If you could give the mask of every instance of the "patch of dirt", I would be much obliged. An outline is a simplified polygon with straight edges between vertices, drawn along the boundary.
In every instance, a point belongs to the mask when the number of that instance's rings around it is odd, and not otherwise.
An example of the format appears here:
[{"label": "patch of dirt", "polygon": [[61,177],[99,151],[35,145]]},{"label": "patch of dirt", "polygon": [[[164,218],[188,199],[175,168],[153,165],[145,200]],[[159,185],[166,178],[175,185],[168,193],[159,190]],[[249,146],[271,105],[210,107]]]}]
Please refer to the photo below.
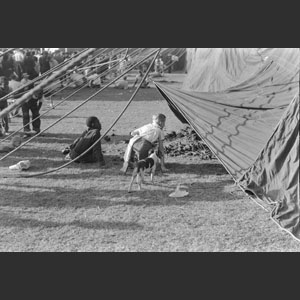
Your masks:
[{"label": "patch of dirt", "polygon": [[187,125],[186,127],[178,131],[173,131],[165,136],[166,143],[165,148],[165,152],[170,156],[197,156],[203,160],[207,160],[214,159],[215,157],[208,147],[202,140],[199,136],[191,127]]}]

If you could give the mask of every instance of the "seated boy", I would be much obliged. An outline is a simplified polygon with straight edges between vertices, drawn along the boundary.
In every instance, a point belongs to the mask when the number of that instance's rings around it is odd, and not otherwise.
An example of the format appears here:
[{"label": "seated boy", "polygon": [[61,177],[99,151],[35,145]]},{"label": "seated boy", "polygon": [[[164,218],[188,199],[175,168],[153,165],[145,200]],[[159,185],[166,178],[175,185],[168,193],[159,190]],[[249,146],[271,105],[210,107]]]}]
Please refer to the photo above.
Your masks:
[{"label": "seated boy", "polygon": [[[71,145],[63,150],[63,154],[68,154],[65,158],[67,160],[72,160],[79,156],[83,153],[95,143],[101,136],[100,132],[101,128],[101,123],[97,117],[92,116],[86,119],[86,124],[88,128],[82,133],[80,137],[75,140]],[[102,151],[101,146],[101,140],[95,144],[93,148],[91,149],[80,158],[76,159],[76,162],[86,163],[93,162],[99,162],[99,166],[104,166],[105,162]]]}]

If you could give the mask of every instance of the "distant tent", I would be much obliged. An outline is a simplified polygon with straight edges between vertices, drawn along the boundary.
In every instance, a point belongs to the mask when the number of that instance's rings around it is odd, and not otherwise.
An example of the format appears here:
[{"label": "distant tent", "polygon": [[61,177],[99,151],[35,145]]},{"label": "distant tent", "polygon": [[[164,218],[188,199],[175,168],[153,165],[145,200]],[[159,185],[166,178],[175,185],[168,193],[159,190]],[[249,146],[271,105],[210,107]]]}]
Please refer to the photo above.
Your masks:
[{"label": "distant tent", "polygon": [[265,62],[266,57],[265,52],[268,52],[268,49],[260,48],[203,48],[199,49],[195,48],[189,48],[187,51],[188,60],[187,67],[188,74],[182,88],[195,91],[208,92],[215,92],[222,91],[243,82],[256,72]]},{"label": "distant tent", "polygon": [[210,54],[212,67],[205,61],[206,78],[202,69],[203,65],[191,63],[189,72],[181,90],[159,83],[155,83],[157,88],[167,101],[171,109],[182,122],[189,123],[202,138],[238,184],[246,191],[257,196],[265,206],[272,209],[271,216],[278,224],[300,240],[299,170],[299,62],[300,56],[299,49],[279,48],[281,49],[249,49],[248,53],[231,49],[216,49],[217,55],[211,50],[203,50]]}]

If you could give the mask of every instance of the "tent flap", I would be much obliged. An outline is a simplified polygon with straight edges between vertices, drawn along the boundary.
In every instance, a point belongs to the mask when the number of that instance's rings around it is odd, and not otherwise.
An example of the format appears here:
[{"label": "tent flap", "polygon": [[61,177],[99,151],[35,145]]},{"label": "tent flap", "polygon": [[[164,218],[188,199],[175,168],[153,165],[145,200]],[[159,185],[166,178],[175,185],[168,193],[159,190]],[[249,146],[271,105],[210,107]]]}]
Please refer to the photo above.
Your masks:
[{"label": "tent flap", "polygon": [[266,202],[275,205],[271,215],[273,219],[300,239],[300,217],[299,194],[299,94],[291,103],[272,136],[255,162],[239,181],[243,188],[249,190]]},{"label": "tent flap", "polygon": [[[206,91],[199,91],[200,83],[194,90],[191,84],[188,89],[186,83],[181,90],[155,82],[157,89],[167,101],[170,108],[182,123],[189,123],[211,150],[238,184],[246,191],[250,191],[266,204],[272,212],[273,219],[282,227],[300,239],[299,208],[299,56],[299,48],[277,48],[263,50],[264,55],[262,60],[253,60],[249,77],[242,81],[237,79],[233,81],[237,84],[226,89],[212,92]],[[221,64],[221,72],[234,73],[228,62]],[[195,78],[197,74],[197,66],[189,66],[194,73],[186,78]],[[242,66],[237,73],[245,72],[246,64],[241,64],[241,58],[237,66]],[[218,61],[214,61],[213,69],[217,72]],[[218,48],[218,57],[224,57]],[[199,71],[202,78],[206,72]],[[210,69],[206,62],[205,67]],[[210,75],[212,82],[214,77]]]}]

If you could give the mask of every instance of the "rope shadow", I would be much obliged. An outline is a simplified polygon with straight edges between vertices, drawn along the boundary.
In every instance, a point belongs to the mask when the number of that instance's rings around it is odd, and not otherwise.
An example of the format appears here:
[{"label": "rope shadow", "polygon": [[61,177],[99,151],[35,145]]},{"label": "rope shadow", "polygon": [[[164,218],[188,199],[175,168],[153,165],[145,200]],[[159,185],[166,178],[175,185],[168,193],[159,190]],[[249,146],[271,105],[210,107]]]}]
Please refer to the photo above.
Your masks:
[{"label": "rope shadow", "polygon": [[[44,176],[40,176],[40,178],[48,178],[52,180],[61,180],[82,179],[83,177],[82,171],[84,174],[84,178],[94,178],[99,175],[119,176],[119,169],[121,168],[122,162],[120,156],[116,155],[104,155],[106,162],[106,166],[103,168],[99,168],[98,162],[84,163],[80,163],[74,162],[67,167],[66,170],[71,170],[71,172],[79,172],[77,173],[59,173],[59,171],[55,173],[51,173]],[[20,152],[18,156],[12,157],[8,157],[4,162],[2,166],[4,168],[17,163],[22,160],[29,160],[31,163],[29,170],[17,171],[13,171],[4,169],[3,172],[0,168],[0,179],[4,174],[3,178],[26,178],[27,175],[32,175],[38,172],[47,170],[54,169],[66,163],[64,159],[65,155],[55,150],[49,152],[55,152],[56,158],[59,153],[61,157],[55,160],[50,160],[47,158],[40,158],[32,152],[30,156],[23,149],[24,155]],[[46,153],[49,153],[48,149]],[[49,157],[55,157],[53,155]]]},{"label": "rope shadow", "polygon": [[66,144],[66,146],[74,141],[79,135],[77,134],[69,134],[49,133],[44,133],[44,135],[42,136],[36,137],[38,138],[34,140],[31,142],[46,143],[62,143]]},{"label": "rope shadow", "polygon": [[[225,168],[220,163],[216,164],[212,163],[190,164],[170,163],[166,163],[167,167],[169,170],[169,172],[162,173],[159,165],[155,176],[161,180],[165,180],[169,174],[195,174],[200,176],[213,175],[220,176],[228,174]],[[95,171],[100,172],[101,176],[111,176],[118,177],[122,179],[130,180],[133,169],[129,169],[125,176],[120,174],[120,169],[122,166],[123,162],[122,158],[118,155],[106,155],[104,151],[104,157],[106,161],[106,168],[99,168],[98,163],[77,163],[75,162],[69,165],[80,170],[85,170],[84,176],[86,178],[95,176]],[[61,173],[57,172],[52,174],[51,173],[46,175],[47,178],[55,180],[64,179],[82,179],[82,173],[73,174],[69,174]]]}]

